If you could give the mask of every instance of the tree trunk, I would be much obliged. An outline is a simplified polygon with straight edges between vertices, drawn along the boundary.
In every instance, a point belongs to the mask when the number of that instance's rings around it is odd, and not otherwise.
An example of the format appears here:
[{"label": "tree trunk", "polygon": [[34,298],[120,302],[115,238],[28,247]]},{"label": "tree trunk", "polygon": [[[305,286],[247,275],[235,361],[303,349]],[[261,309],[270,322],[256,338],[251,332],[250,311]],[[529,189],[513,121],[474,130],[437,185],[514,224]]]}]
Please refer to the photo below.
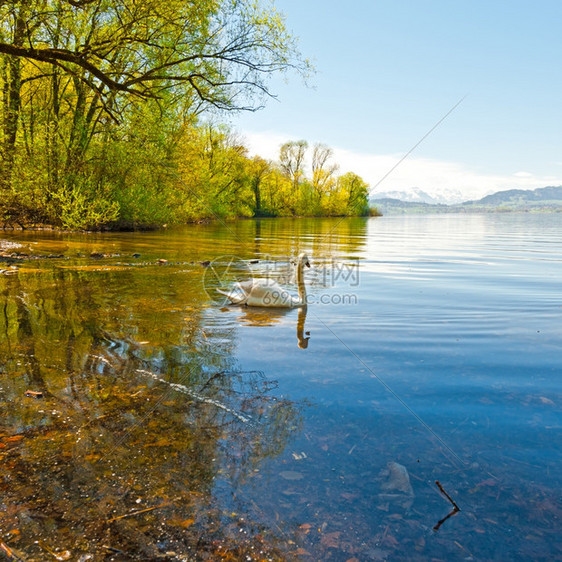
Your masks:
[{"label": "tree trunk", "polygon": [[260,217],[261,213],[261,195],[260,190],[261,178],[256,175],[252,181],[252,187],[254,192],[255,202],[255,215]]},{"label": "tree trunk", "polygon": [[[8,200],[12,187],[12,179],[15,157],[16,143],[21,105],[21,57],[5,55],[3,69],[4,91],[4,109],[2,160],[2,167],[0,175],[0,191],[3,201]],[[18,46],[23,46],[27,25],[26,17],[27,7],[27,2],[22,2],[14,20],[13,35],[13,45]]]}]

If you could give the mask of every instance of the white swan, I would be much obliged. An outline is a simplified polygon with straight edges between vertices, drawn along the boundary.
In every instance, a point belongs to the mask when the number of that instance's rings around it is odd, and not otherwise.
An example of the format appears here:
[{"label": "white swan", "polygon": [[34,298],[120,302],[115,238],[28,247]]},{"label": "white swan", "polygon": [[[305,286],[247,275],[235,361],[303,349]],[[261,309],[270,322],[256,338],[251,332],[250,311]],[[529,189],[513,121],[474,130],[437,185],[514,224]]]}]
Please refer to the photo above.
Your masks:
[{"label": "white swan", "polygon": [[306,292],[303,273],[304,266],[310,267],[309,259],[305,253],[300,253],[296,266],[298,294],[298,298],[294,296],[272,279],[251,279],[247,281],[236,283],[230,291],[218,291],[227,297],[233,304],[260,307],[289,308],[306,306]]}]

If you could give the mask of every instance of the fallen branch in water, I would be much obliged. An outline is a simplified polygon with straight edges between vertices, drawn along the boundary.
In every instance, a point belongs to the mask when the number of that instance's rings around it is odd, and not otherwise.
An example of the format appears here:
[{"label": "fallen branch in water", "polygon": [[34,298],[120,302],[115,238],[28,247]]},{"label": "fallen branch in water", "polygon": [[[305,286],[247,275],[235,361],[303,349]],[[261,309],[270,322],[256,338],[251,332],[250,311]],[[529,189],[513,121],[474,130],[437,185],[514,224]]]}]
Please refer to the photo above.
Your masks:
[{"label": "fallen branch in water", "polygon": [[106,545],[102,545],[102,547],[112,553],[126,556],[126,553],[123,551],[113,547]]},{"label": "fallen branch in water", "polygon": [[128,513],[123,515],[112,518],[107,521],[108,523],[128,517],[134,516],[154,510],[170,505],[170,502],[165,502],[159,505]]},{"label": "fallen branch in water", "polygon": [[0,553],[7,557],[8,560],[13,560],[22,561],[23,559],[14,552],[7,544],[2,541],[0,541]]},{"label": "fallen branch in water", "polygon": [[227,412],[243,423],[251,422],[251,416],[238,412],[217,400],[210,397],[207,397],[189,388],[184,385],[170,382],[150,371],[142,369],[136,369],[136,372],[150,376],[157,381],[165,384],[177,391],[192,397],[194,399],[209,404],[213,405]]},{"label": "fallen branch in water", "polygon": [[70,559],[71,558],[71,554],[69,550],[64,551],[59,554],[58,554],[43,543],[39,541],[37,544],[52,556],[53,556],[55,560],[60,561],[65,561]]}]

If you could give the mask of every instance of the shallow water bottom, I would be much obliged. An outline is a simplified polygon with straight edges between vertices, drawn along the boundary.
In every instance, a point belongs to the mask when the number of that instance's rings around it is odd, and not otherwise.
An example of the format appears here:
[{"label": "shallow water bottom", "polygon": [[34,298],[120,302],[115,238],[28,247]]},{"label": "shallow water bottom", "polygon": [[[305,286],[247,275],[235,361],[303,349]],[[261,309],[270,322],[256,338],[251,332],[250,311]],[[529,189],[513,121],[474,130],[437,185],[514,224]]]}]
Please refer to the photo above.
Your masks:
[{"label": "shallow water bottom", "polygon": [[[562,219],[555,215],[486,216],[387,217],[367,220],[270,220],[198,226],[171,232],[83,236],[51,233],[7,233],[0,243],[14,255],[0,264],[0,545],[4,556],[33,560],[219,560],[562,560],[561,441],[562,417],[560,290]],[[305,250],[313,265],[306,278],[310,302],[306,310],[276,311],[225,306],[214,290],[246,275],[273,277],[293,290],[290,260]]]}]

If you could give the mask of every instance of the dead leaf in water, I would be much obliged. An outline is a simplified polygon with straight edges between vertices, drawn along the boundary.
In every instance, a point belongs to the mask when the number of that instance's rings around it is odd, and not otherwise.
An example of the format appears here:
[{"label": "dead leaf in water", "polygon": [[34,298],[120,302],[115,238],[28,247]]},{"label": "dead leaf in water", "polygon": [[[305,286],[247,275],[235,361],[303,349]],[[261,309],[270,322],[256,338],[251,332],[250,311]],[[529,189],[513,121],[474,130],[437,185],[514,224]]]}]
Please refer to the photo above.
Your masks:
[{"label": "dead leaf in water", "polygon": [[280,476],[286,480],[293,481],[295,481],[303,479],[304,477],[301,473],[294,471],[284,471],[279,473]]},{"label": "dead leaf in water", "polygon": [[195,520],[191,518],[189,519],[182,520],[174,519],[168,522],[173,526],[180,527],[186,529],[190,527],[194,524]]},{"label": "dead leaf in water", "polygon": [[398,541],[394,536],[389,533],[387,533],[383,538],[381,542],[385,545],[395,547],[399,545]]},{"label": "dead leaf in water", "polygon": [[484,480],[477,484],[477,486],[488,486],[492,487],[497,485],[498,483],[495,479],[491,478]]},{"label": "dead leaf in water", "polygon": [[475,486],[471,489],[469,491],[470,494],[473,494],[477,492],[483,487],[494,487],[498,485],[498,481],[492,478],[490,478],[480,482]]},{"label": "dead leaf in water", "polygon": [[320,542],[324,547],[331,548],[339,548],[340,545],[339,538],[341,535],[341,531],[336,531],[334,532],[328,533],[322,537]]},{"label": "dead leaf in water", "polygon": [[102,456],[102,455],[98,453],[91,453],[86,455],[85,455],[84,459],[88,462],[96,462],[103,457]]}]

